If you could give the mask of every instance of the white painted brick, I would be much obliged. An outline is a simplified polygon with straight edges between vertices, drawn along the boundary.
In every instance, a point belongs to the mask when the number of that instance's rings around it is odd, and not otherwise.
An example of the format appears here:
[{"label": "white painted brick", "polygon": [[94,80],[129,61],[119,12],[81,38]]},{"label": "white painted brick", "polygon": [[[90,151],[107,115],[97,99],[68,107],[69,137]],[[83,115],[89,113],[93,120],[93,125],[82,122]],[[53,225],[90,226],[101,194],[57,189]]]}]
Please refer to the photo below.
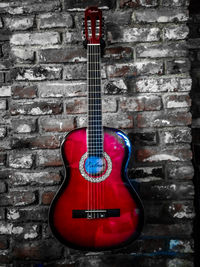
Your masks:
[{"label": "white painted brick", "polygon": [[8,17],[4,19],[6,28],[10,29],[11,30],[25,30],[30,28],[33,27],[34,19],[33,15],[28,17],[22,17],[20,18]]},{"label": "white painted brick", "polygon": [[192,79],[190,78],[184,78],[180,80],[180,91],[190,91],[192,86]]},{"label": "white painted brick", "polygon": [[123,35],[121,39],[120,37],[118,41],[125,42],[143,42],[148,41],[146,42],[154,41],[158,41],[160,37],[159,36],[160,32],[159,28],[154,27],[152,28],[143,27],[139,28],[128,28],[122,29],[122,33]]},{"label": "white painted brick", "polygon": [[169,25],[171,26],[164,27],[163,30],[163,39],[166,40],[179,40],[186,39],[189,33],[189,28],[185,25]]},{"label": "white painted brick", "polygon": [[179,78],[174,77],[172,78],[165,78],[159,79],[159,82],[158,80],[160,87],[160,88],[162,91],[166,91],[170,92],[177,91],[179,87]]},{"label": "white painted brick", "polygon": [[42,33],[19,33],[13,34],[10,40],[10,43],[13,45],[41,45],[58,44],[60,41],[60,36],[58,32],[44,32]]},{"label": "white painted brick", "polygon": [[5,127],[1,127],[0,130],[0,138],[1,138],[5,137],[6,133],[6,128]]},{"label": "white painted brick", "polygon": [[2,20],[0,16],[0,28],[4,27],[3,26]]},{"label": "white painted brick", "polygon": [[61,71],[61,67],[51,66],[44,66],[46,67],[42,67],[30,69],[23,69],[23,72],[18,72],[16,76],[16,80],[22,81],[26,80],[33,81],[40,81],[48,79],[58,79],[60,76]]},{"label": "white painted brick", "polygon": [[44,28],[50,28],[57,27],[55,28],[62,27],[69,28],[73,26],[73,22],[72,17],[69,13],[47,13],[49,14],[45,14],[39,15],[39,26],[41,29]]},{"label": "white painted brick", "polygon": [[183,41],[175,43],[168,44],[170,43],[149,44],[149,43],[137,45],[136,50],[136,54],[139,59],[139,57],[146,58],[154,58],[173,57],[182,57],[187,56],[187,52],[186,43]]},{"label": "white painted brick", "polygon": [[4,99],[0,100],[0,110],[6,110],[6,101],[7,100]]},{"label": "white painted brick", "polygon": [[34,57],[34,51],[24,48],[15,48],[17,47],[13,48],[12,46],[11,51],[11,55],[16,61],[20,63],[26,61],[33,61]]},{"label": "white painted brick", "polygon": [[27,154],[16,153],[18,154],[10,154],[9,157],[9,165],[10,167],[18,169],[19,168],[23,168],[28,169],[32,167],[33,162],[33,158],[31,154],[25,155]]},{"label": "white painted brick", "polygon": [[132,19],[135,22],[156,22],[165,23],[178,21],[180,22],[184,22],[188,20],[188,11],[174,8],[173,9],[167,8],[164,8],[160,9],[153,9],[137,10],[133,12]]},{"label": "white painted brick", "polygon": [[1,86],[0,89],[0,97],[7,97],[11,96],[11,86]]},{"label": "white painted brick", "polygon": [[185,108],[190,107],[191,103],[191,100],[189,96],[185,94],[183,95],[171,94],[169,95],[165,95],[163,96],[163,100],[165,108],[169,108],[167,109],[174,108]]},{"label": "white painted brick", "polygon": [[86,88],[86,82],[79,81],[75,82],[77,81],[67,82],[56,82],[48,83],[50,82],[44,83],[39,83],[38,86],[38,92],[41,98],[49,97],[69,97],[82,96],[86,96],[87,93]]}]

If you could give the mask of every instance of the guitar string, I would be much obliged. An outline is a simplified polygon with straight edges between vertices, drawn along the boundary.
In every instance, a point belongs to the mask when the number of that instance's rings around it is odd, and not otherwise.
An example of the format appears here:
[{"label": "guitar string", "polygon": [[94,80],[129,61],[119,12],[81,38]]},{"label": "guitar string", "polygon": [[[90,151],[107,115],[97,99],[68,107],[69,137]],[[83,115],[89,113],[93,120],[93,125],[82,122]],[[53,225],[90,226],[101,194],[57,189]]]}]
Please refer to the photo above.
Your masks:
[{"label": "guitar string", "polygon": [[[101,100],[102,102],[101,95],[101,76],[100,61],[100,44],[98,47],[97,58],[98,56],[98,67],[99,79],[98,84],[99,92],[100,104],[99,108],[100,108],[99,114],[100,112],[100,117],[102,120],[102,106],[101,108],[102,103]],[[101,125],[100,124],[101,129],[100,129],[101,131],[99,131],[100,137],[100,142],[101,148],[100,153],[101,153],[100,157],[102,161],[103,159],[102,150],[102,121],[100,121]],[[99,186],[100,188],[99,192],[100,198],[101,200],[101,192],[102,182],[101,181]],[[102,175],[102,171],[101,169],[100,176]],[[101,209],[101,207],[98,208]]]},{"label": "guitar string", "polygon": [[[89,62],[90,58],[89,47],[91,46],[86,47],[88,48],[87,51],[87,85],[88,83],[87,93],[88,109],[88,121],[87,136],[87,145],[89,148]],[[89,182],[87,186],[88,190],[88,211],[90,208],[90,184]],[[89,150],[88,148],[87,150]]]},{"label": "guitar string", "polygon": [[[92,80],[91,79],[92,87],[92,98],[91,103],[93,104],[89,107],[92,107],[92,120],[91,137],[92,147],[91,152],[91,156],[93,156],[94,147],[93,136],[93,129],[94,125],[93,127],[94,111],[93,107],[94,95],[94,86],[93,82],[94,84],[94,79],[93,75],[94,75],[92,71],[93,69],[93,51],[94,47],[95,46],[91,45],[91,64],[90,68],[91,72],[91,76]],[[93,204],[94,198],[94,184],[93,182],[91,183],[92,189],[92,203],[91,201],[92,206],[91,210],[93,211],[94,207],[94,202]],[[94,213],[95,212],[91,212],[92,218],[93,220]],[[93,177],[93,172],[91,169],[91,171]],[[92,169],[92,166],[91,167]]]},{"label": "guitar string", "polygon": [[[95,87],[97,92],[96,93],[97,100],[96,101],[97,105],[96,112],[96,119],[97,117],[99,121],[99,106],[100,108],[99,103],[100,99],[99,98],[99,87],[98,89],[97,84],[100,82],[97,82],[98,78],[98,73],[99,75],[98,70],[99,70],[98,67],[98,47],[100,46],[96,46],[95,57],[95,72],[96,70],[95,77],[96,75]],[[96,150],[97,150],[96,152],[98,160],[99,162],[100,154],[99,156],[100,152],[98,151],[99,145],[99,139],[98,141],[99,135],[98,137],[99,131],[98,132],[99,128],[99,127],[98,123],[97,123],[95,137],[97,141],[96,142]],[[97,189],[99,188],[99,184],[97,182]],[[97,199],[99,195],[97,192]],[[98,210],[98,207],[97,208]]]},{"label": "guitar string", "polygon": [[[102,114],[101,91],[101,84],[100,86],[101,81],[100,66],[100,45],[95,46],[91,45],[88,45],[88,52],[89,56],[88,67],[88,110],[88,138],[87,136],[88,142],[88,156],[90,156],[97,157],[97,161],[99,159],[104,160],[103,154],[102,129],[103,131],[102,124]],[[95,183],[91,183],[91,186],[88,191],[90,196],[89,199],[89,206],[90,210],[96,209],[100,209],[101,205],[97,202],[101,202],[101,194],[102,184],[100,181],[100,185]],[[100,176],[102,175],[103,169],[100,170]],[[91,170],[92,177],[94,175],[93,170]],[[90,164],[88,168],[90,174]],[[100,200],[97,200],[99,196]],[[92,217],[92,211],[90,215]],[[96,215],[99,216],[99,214]]]},{"label": "guitar string", "polygon": [[[94,101],[96,105],[96,96],[97,94],[96,89],[97,91],[96,85],[96,81],[97,77],[96,68],[97,67],[96,64],[95,46],[94,47],[94,67],[95,65],[94,70],[95,70],[94,75],[94,79],[95,77],[94,81],[95,95],[95,101]],[[97,159],[98,161],[98,156],[96,156],[97,155],[96,151],[97,147],[97,142],[96,135],[95,137],[95,158],[97,157],[96,161]],[[95,193],[95,199],[94,197],[95,204],[94,202],[95,206],[94,208],[95,210],[97,209],[96,206],[96,187],[97,189],[96,183],[94,183]],[[95,110],[97,110],[95,107],[94,112],[95,114],[94,119],[97,118],[97,111]],[[94,134],[95,136],[96,134],[96,133],[94,130]],[[99,128],[97,127],[96,127],[97,129]],[[94,128],[95,130],[95,127]],[[97,173],[97,170],[96,171]]]},{"label": "guitar string", "polygon": [[[92,151],[93,149],[92,156],[94,160],[96,156],[96,138],[94,132],[95,127],[95,123],[94,123],[96,114],[94,106],[95,106],[96,98],[95,100],[96,94],[96,89],[95,85],[96,81],[96,71],[95,69],[96,67],[94,55],[95,46],[93,44],[92,47],[92,64],[91,62],[93,72],[92,74],[93,80],[93,84],[94,90],[93,88],[94,94],[93,92],[92,109],[93,116],[92,118],[94,125],[93,124],[92,131],[92,138],[93,144]],[[92,183],[93,187],[93,209],[95,210],[95,187],[96,189],[95,183]],[[93,168],[92,176],[96,175],[95,174],[95,168]],[[95,219],[95,212],[94,211],[93,215]],[[91,163],[94,164],[94,163],[95,162]],[[95,143],[94,141],[95,139]]]}]

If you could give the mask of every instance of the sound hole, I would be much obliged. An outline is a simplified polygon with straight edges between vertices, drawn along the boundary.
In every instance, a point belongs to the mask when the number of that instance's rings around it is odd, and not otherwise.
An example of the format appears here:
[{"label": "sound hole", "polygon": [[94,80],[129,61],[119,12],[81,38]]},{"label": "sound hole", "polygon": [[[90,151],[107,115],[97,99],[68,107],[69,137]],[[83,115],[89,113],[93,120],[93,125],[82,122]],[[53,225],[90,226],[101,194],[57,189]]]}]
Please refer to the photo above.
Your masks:
[{"label": "sound hole", "polygon": [[103,153],[104,155],[103,159],[102,157],[88,156],[88,155],[87,151],[81,158],[79,164],[79,169],[82,176],[88,181],[96,183],[103,181],[109,176],[112,170],[112,162],[110,158],[106,152]]},{"label": "sound hole", "polygon": [[95,156],[91,156],[87,158],[85,162],[85,171],[90,175],[96,176],[103,173],[105,171],[106,165],[105,159],[100,157]]}]

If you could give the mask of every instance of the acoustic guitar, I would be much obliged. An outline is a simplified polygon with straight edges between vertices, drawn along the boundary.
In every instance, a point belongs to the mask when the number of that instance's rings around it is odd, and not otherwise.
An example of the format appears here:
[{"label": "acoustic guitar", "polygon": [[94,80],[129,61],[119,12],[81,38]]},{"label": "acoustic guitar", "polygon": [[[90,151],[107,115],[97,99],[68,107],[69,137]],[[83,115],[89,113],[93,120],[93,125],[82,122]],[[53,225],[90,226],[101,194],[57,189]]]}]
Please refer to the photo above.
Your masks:
[{"label": "acoustic guitar", "polygon": [[144,214],[142,203],[138,195],[130,183],[127,177],[127,167],[131,151],[131,145],[127,136],[120,130],[102,126],[102,114],[101,71],[100,63],[102,47],[104,43],[102,39],[102,11],[95,7],[90,7],[85,10],[85,18],[84,18],[87,53],[87,73],[88,107],[87,128],[81,128],[71,131],[64,140],[61,147],[62,155],[65,168],[66,176],[59,190],[55,196],[50,207],[49,218],[50,228],[57,239],[67,246],[77,249],[95,251],[108,250],[126,245],[138,238],[141,232],[143,226]]}]

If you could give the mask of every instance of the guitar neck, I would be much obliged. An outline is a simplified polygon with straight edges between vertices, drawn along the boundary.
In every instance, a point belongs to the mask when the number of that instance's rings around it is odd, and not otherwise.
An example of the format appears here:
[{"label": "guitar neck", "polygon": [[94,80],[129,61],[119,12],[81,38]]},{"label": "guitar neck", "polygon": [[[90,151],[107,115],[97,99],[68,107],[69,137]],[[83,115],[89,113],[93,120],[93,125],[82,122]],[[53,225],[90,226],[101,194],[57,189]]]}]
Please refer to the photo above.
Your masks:
[{"label": "guitar neck", "polygon": [[99,44],[87,44],[87,76],[88,98],[88,123],[87,142],[87,146],[89,156],[103,157],[103,144],[102,121],[102,104],[101,81],[101,68],[100,64],[101,56],[101,49]]}]

